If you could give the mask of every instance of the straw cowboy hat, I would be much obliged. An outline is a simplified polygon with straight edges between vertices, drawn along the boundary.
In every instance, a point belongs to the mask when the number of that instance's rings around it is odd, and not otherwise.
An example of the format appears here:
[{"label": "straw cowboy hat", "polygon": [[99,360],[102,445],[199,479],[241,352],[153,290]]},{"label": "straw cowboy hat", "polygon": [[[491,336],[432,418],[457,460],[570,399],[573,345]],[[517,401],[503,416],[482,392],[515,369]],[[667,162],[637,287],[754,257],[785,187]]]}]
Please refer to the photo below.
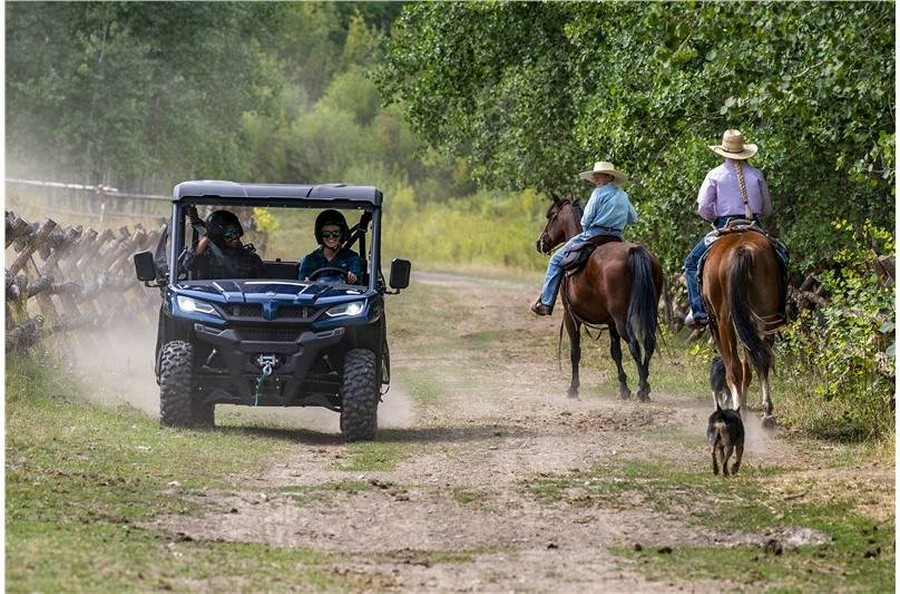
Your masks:
[{"label": "straw cowboy hat", "polygon": [[609,162],[599,161],[594,164],[593,170],[582,172],[578,176],[587,181],[593,181],[593,177],[595,174],[602,173],[612,176],[615,183],[621,185],[627,181],[626,175],[616,170],[613,164]]},{"label": "straw cowboy hat", "polygon": [[742,160],[748,159],[757,153],[758,149],[756,144],[745,143],[742,135],[740,131],[735,129],[728,129],[723,134],[721,145],[709,145],[709,148],[718,155],[727,159]]}]

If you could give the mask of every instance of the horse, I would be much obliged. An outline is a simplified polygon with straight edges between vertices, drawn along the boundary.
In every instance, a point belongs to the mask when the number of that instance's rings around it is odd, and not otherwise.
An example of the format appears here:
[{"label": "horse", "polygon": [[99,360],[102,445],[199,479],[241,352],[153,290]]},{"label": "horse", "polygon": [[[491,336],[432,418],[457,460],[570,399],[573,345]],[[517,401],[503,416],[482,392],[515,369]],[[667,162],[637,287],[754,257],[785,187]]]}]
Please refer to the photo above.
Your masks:
[{"label": "horse", "polygon": [[785,322],[779,308],[784,286],[780,262],[771,240],[761,232],[749,230],[728,233],[715,240],[708,250],[702,270],[702,294],[710,319],[710,332],[719,353],[724,361],[726,380],[730,392],[731,408],[743,411],[752,371],[755,367],[762,389],[763,426],[770,428],[775,425],[768,373],[774,368],[774,333]]},{"label": "horse", "polygon": [[[610,335],[610,354],[617,367],[620,398],[626,399],[632,396],[622,362],[621,337],[625,338],[630,352],[637,366],[639,381],[637,397],[640,401],[649,401],[649,361],[656,348],[657,309],[663,286],[663,275],[658,259],[643,246],[629,242],[613,241],[595,248],[585,266],[575,273],[564,273],[561,293],[564,310],[563,323],[570,340],[571,381],[568,396],[577,399],[580,385],[579,375],[581,326],[607,327]],[[558,246],[582,231],[581,220],[583,212],[579,202],[571,198],[560,198],[552,193],[553,201],[546,214],[547,222],[536,243],[539,252],[548,255]]]}]

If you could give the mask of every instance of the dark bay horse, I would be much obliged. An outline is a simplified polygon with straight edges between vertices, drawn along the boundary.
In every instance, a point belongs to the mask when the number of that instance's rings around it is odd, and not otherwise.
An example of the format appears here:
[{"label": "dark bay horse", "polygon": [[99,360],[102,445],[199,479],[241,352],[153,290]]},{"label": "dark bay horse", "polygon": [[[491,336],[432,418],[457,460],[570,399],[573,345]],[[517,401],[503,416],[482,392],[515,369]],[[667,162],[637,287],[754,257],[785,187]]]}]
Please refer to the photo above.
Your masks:
[{"label": "dark bay horse", "polygon": [[[627,242],[609,242],[596,248],[585,266],[573,275],[565,274],[561,289],[561,295],[564,308],[564,324],[571,343],[570,357],[572,369],[571,383],[567,394],[576,398],[579,390],[580,334],[582,324],[607,327],[610,335],[610,353],[617,366],[620,398],[631,397],[622,363],[621,337],[625,338],[630,352],[636,363],[639,376],[638,398],[642,401],[649,401],[649,361],[656,348],[657,308],[663,286],[663,276],[659,261],[643,246]],[[553,201],[547,213],[547,222],[537,242],[538,251],[545,254],[582,231],[581,223],[582,209],[578,201],[553,195]]]},{"label": "dark bay horse", "polygon": [[729,233],[719,238],[710,246],[702,271],[702,293],[710,318],[710,332],[725,365],[726,379],[731,395],[731,408],[739,408],[743,411],[751,375],[751,367],[755,369],[760,381],[762,393],[763,424],[766,428],[774,426],[773,408],[768,374],[774,365],[773,334],[785,321],[779,311],[784,282],[778,257],[770,239],[761,232],[749,230]]}]

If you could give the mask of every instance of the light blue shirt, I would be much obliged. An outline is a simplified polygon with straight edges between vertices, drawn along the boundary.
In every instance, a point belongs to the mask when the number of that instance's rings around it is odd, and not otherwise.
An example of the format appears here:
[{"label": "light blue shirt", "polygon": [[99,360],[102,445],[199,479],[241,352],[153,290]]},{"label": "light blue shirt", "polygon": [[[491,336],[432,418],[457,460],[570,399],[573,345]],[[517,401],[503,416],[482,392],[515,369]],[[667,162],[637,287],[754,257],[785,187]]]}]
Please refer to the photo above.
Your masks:
[{"label": "light blue shirt", "polygon": [[626,225],[636,223],[638,219],[637,213],[630,202],[627,193],[614,183],[608,183],[594,189],[586,206],[581,221],[583,231],[582,236],[589,237],[600,235],[615,235],[621,238],[623,230]]}]

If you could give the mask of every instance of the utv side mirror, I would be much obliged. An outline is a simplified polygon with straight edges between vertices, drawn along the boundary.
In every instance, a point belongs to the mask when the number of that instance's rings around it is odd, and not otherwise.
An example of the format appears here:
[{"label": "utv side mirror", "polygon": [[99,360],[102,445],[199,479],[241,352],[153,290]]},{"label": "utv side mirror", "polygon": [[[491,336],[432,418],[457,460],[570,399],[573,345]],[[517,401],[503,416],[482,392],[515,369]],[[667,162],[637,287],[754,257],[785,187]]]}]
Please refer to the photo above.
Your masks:
[{"label": "utv side mirror", "polygon": [[407,288],[409,286],[409,282],[411,267],[411,262],[408,260],[394,258],[391,263],[390,276],[389,283],[391,288],[398,290]]},{"label": "utv side mirror", "polygon": [[157,280],[157,270],[152,252],[146,251],[135,254],[133,258],[137,277],[139,281],[149,282]]}]

